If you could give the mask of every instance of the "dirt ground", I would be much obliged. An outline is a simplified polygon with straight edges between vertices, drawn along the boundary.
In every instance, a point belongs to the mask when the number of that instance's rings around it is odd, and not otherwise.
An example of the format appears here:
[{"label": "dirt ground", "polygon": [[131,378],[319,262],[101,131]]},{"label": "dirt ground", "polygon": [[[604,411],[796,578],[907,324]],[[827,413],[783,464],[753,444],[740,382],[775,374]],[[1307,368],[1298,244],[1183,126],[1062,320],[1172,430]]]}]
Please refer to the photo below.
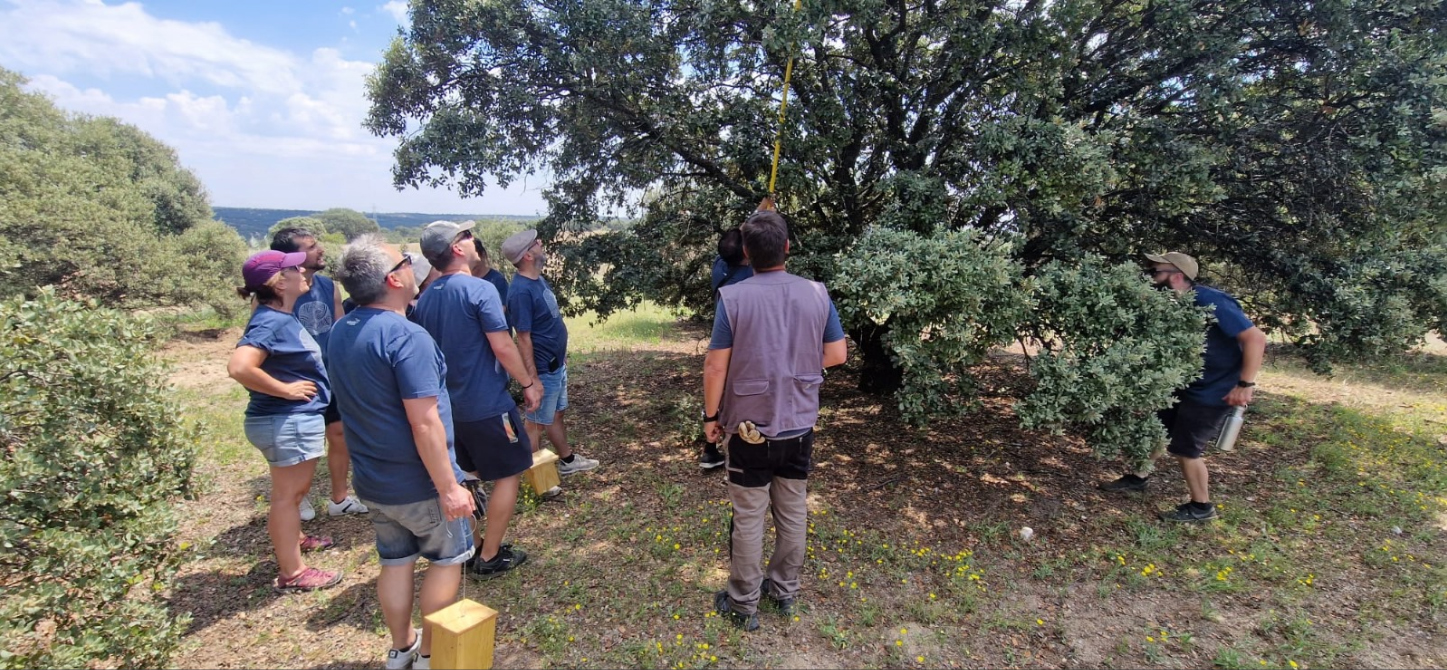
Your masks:
[{"label": "dirt ground", "polygon": [[[1223,650],[1241,650],[1242,666],[1286,665],[1284,634],[1270,623],[1279,611],[1309,612],[1320,644],[1347,635],[1365,643],[1345,646],[1331,664],[1349,667],[1447,667],[1447,643],[1439,619],[1417,620],[1394,613],[1362,617],[1377,592],[1338,578],[1295,601],[1248,589],[1221,593],[1140,585],[1096,566],[1117,548],[1148,542],[1153,514],[1181,500],[1185,485],[1171,468],[1163,468],[1146,496],[1107,497],[1095,485],[1117,475],[1115,464],[1098,462],[1076,437],[1021,432],[1006,397],[985,397],[980,411],[918,431],[898,424],[890,409],[855,391],[853,372],[831,373],[825,387],[810,502],[821,536],[868,538],[938,553],[973,552],[987,588],[969,608],[955,600],[943,611],[932,589],[954,588],[927,557],[889,571],[890,552],[829,554],[825,540],[812,538],[804,585],[807,612],[798,623],[772,623],[750,636],[728,635],[706,618],[708,591],[723,588],[728,553],[710,553],[704,532],[692,560],[664,563],[665,571],[682,570],[690,587],[676,596],[664,576],[641,574],[636,536],[648,538],[655,525],[686,524],[727,497],[721,477],[699,473],[693,448],[677,440],[671,399],[698,392],[702,359],[698,333],[682,325],[677,335],[656,346],[588,355],[571,368],[572,429],[579,449],[605,463],[596,473],[569,478],[564,499],[518,515],[512,539],[542,552],[569,553],[582,561],[541,557],[506,586],[468,584],[469,594],[500,609],[496,668],[614,664],[686,667],[1200,667],[1232,664]],[[386,647],[374,593],[377,568],[366,519],[320,517],[303,528],[332,536],[340,547],[316,559],[320,566],[347,571],[342,585],[312,594],[278,595],[269,587],[275,572],[265,531],[266,468],[248,453],[231,463],[202,457],[196,473],[204,494],[183,504],[183,539],[199,547],[169,592],[173,605],[193,618],[175,667],[380,667]],[[193,333],[175,340],[166,353],[175,362],[174,383],[220,417],[245,405],[223,368],[239,330]],[[1264,509],[1285,492],[1279,473],[1304,466],[1305,450],[1254,447],[1248,430],[1241,449],[1210,461],[1217,498]],[[653,658],[623,649],[647,649],[678,630],[678,640],[712,640],[711,652]],[[876,602],[863,606],[835,575],[878,554],[868,587]],[[565,611],[567,597],[590,604],[567,618],[568,645],[550,646],[547,613]],[[1019,380],[1016,357],[1001,355],[985,377],[986,389],[1008,389]],[[660,600],[684,617],[630,611],[634,598]],[[239,431],[211,432],[245,454]],[[1444,559],[1441,532],[1421,545]],[[320,473],[312,500],[319,501],[327,486]],[[603,529],[612,519],[640,533]],[[602,525],[568,530],[568,519]],[[1027,525],[1035,534],[1029,543],[1017,538]],[[902,574],[904,585],[885,584]]]}]

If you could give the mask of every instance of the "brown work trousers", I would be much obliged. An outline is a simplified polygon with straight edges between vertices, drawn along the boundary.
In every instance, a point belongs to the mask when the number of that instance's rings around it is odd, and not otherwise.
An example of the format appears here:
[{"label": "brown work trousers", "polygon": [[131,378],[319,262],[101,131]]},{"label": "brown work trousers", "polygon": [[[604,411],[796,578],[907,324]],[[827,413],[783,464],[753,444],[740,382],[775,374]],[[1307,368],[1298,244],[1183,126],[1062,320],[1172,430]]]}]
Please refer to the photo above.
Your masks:
[{"label": "brown work trousers", "polygon": [[727,462],[730,495],[733,507],[730,542],[730,577],[727,590],[735,611],[745,614],[756,613],[765,575],[762,558],[766,513],[771,511],[776,531],[775,549],[767,567],[767,577],[772,583],[771,597],[790,600],[796,596],[806,551],[807,531],[806,477],[812,468],[812,447],[814,435],[812,430],[804,435],[782,440],[767,439],[761,444],[750,444],[733,434],[728,441]]}]

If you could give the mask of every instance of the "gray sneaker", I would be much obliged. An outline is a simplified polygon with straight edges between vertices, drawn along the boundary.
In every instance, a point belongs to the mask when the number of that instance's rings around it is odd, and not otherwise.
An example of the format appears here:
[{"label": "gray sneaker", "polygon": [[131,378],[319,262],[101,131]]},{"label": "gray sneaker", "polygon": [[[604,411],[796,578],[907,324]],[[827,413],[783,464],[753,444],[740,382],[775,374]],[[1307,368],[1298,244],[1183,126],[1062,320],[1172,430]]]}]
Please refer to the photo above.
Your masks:
[{"label": "gray sneaker", "polygon": [[557,463],[560,476],[566,476],[595,469],[600,465],[599,461],[588,458],[574,451],[572,463],[566,462],[560,459]]}]

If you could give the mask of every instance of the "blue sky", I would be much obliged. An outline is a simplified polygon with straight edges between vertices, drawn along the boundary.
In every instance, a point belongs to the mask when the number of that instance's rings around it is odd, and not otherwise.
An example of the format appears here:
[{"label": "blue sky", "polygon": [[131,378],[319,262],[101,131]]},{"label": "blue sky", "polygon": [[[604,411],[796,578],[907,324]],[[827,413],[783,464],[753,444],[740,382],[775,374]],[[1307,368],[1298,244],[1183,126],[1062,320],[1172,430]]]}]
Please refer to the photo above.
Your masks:
[{"label": "blue sky", "polygon": [[362,211],[532,215],[544,213],[545,175],[516,181],[510,189],[491,188],[482,198],[464,199],[447,189],[397,190],[391,185],[392,141],[373,137],[360,126],[368,108],[363,81],[406,19],[405,1],[338,2],[329,0],[173,0],[123,3],[112,0],[0,0],[0,65],[28,77],[30,90],[47,94],[59,107],[77,112],[118,117],[145,130],[176,149],[183,164],[204,180],[215,206],[317,209],[348,207]]}]

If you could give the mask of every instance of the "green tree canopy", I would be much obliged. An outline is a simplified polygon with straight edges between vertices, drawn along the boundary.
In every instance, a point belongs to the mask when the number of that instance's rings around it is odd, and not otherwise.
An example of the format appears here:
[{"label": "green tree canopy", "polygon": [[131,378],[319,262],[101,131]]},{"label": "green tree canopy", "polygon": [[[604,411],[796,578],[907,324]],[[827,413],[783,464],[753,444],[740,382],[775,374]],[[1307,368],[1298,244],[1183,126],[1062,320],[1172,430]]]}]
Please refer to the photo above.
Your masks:
[{"label": "green tree canopy", "polygon": [[[980,241],[1019,235],[1010,252],[1029,278],[1053,261],[1136,261],[1143,252],[1177,248],[1197,256],[1211,279],[1239,292],[1262,323],[1293,336],[1318,362],[1400,350],[1439,323],[1447,261],[1440,242],[1447,216],[1447,5],[1436,0],[1152,0],[1148,2],[973,0],[853,0],[747,3],[713,0],[568,0],[564,2],[413,0],[410,30],[394,42],[369,82],[371,131],[399,138],[393,177],[399,186],[451,184],[469,195],[541,170],[553,176],[543,234],[564,241],[560,298],[604,314],[646,296],[708,309],[707,266],[719,231],[737,225],[766,191],[785,62],[795,57],[777,191],[794,239],[791,269],[827,281],[835,280],[841,258],[873,225],[930,237],[938,230],[976,230]],[[847,322],[866,357],[863,382],[898,381],[899,357],[886,339],[894,323]],[[640,221],[629,229],[584,236],[559,235],[593,228],[620,208],[633,208]],[[933,267],[936,257],[903,260],[898,272]],[[1049,330],[1027,320],[1018,325],[1026,335]]]},{"label": "green tree canopy", "polygon": [[237,235],[211,220],[212,213],[200,182],[178,163],[174,151],[137,129],[113,119],[71,115],[56,108],[45,96],[24,92],[21,76],[0,68],[0,255],[0,297],[35,294],[41,286],[56,286],[63,295],[93,297],[109,305],[124,307],[208,303],[225,310],[235,306],[234,293],[228,298],[228,287],[237,283],[244,244]]},{"label": "green tree canopy", "polygon": [[362,213],[348,208],[334,208],[315,214],[312,218],[319,220],[323,223],[327,232],[342,234],[347,240],[351,240],[363,234],[380,231],[379,225],[375,221],[369,218]]}]

